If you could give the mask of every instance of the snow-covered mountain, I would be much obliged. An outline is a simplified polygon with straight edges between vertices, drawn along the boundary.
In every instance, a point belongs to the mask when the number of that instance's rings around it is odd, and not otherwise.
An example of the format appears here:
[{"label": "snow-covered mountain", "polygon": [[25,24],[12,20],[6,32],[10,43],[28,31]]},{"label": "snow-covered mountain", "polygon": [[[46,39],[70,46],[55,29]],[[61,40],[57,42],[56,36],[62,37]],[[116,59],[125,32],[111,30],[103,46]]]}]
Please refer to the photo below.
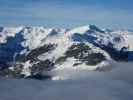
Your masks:
[{"label": "snow-covered mountain", "polygon": [[48,72],[52,70],[55,70],[65,68],[79,69],[96,70],[105,70],[109,69],[109,66],[112,61],[131,61],[133,58],[133,52],[132,54],[133,48],[132,42],[133,36],[133,31],[118,30],[100,29],[94,25],[88,25],[86,26],[79,27],[72,29],[53,28],[37,27],[0,27],[0,75],[5,76],[23,78],[23,77],[38,78],[49,78]]}]

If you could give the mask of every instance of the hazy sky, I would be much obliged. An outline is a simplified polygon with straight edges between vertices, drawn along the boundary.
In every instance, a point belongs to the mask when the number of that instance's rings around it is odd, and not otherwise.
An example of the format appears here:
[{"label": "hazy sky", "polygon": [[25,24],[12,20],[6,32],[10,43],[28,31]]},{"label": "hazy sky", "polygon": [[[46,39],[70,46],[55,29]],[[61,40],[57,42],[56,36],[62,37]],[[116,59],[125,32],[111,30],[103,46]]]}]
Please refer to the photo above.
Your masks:
[{"label": "hazy sky", "polygon": [[133,0],[0,0],[0,25],[3,26],[9,26],[28,25],[37,26],[39,25],[51,27],[51,26],[60,27],[60,26],[65,27],[73,27],[77,26],[90,24],[94,24],[101,27],[112,28],[128,28],[132,29],[133,27]]}]

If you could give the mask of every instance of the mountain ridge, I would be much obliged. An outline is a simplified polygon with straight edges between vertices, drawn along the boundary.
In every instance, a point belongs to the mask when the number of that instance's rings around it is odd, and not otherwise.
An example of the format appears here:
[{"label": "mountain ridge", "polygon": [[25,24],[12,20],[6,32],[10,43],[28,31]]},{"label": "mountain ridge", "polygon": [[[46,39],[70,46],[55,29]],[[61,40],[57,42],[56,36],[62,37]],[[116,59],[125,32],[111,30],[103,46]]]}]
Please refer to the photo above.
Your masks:
[{"label": "mountain ridge", "polygon": [[36,27],[30,27],[6,28],[1,28],[0,31],[0,68],[5,70],[0,71],[1,75],[7,75],[13,77],[29,77],[34,76],[39,74],[40,75],[46,71],[52,70],[58,68],[81,68],[91,70],[106,70],[106,65],[108,70],[109,63],[113,61],[132,61],[132,52],[128,52],[133,50],[131,49],[132,45],[130,40],[129,42],[129,36],[131,41],[132,39],[132,32],[124,31],[114,31],[104,30],[100,29],[94,25],[85,25],[87,26],[83,26],[71,29],[54,28]]}]

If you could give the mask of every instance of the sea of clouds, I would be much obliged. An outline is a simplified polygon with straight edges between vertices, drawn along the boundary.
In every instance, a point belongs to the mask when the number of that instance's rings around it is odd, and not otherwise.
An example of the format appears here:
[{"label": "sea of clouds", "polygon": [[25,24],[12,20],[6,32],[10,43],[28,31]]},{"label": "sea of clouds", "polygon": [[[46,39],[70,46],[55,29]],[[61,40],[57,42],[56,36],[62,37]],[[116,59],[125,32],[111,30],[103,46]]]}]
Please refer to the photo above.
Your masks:
[{"label": "sea of clouds", "polygon": [[57,78],[54,80],[41,80],[43,81],[37,80],[15,79],[10,79],[0,78],[0,100],[132,100],[133,96],[133,63],[128,63],[122,62],[124,63],[116,63],[112,64],[112,70],[101,72],[96,71],[80,70],[73,70],[67,69],[55,71],[53,75],[57,76],[63,78]]}]

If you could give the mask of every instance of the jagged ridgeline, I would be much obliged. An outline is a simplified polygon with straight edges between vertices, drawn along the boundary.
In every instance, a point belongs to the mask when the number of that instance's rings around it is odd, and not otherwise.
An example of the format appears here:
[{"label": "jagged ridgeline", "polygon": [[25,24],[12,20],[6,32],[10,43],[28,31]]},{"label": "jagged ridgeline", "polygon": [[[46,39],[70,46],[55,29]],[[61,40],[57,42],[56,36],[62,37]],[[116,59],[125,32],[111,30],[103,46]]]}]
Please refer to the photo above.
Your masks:
[{"label": "jagged ridgeline", "polygon": [[[118,61],[132,61],[132,45],[129,41],[133,37],[131,32],[127,31],[117,31],[109,30],[111,31],[105,30],[107,29],[102,30],[93,25],[87,25],[89,26],[85,26],[72,29],[51,28],[39,27],[1,27],[0,30],[0,75],[2,76],[18,78],[25,78],[46,79],[50,79],[52,76],[46,73],[54,69],[59,68],[67,67],[70,68],[80,68],[84,67],[89,69],[90,70],[95,70],[100,69],[104,61],[105,62],[109,62],[113,60]],[[106,66],[104,63],[104,67]],[[102,70],[104,70],[103,67]]]}]

